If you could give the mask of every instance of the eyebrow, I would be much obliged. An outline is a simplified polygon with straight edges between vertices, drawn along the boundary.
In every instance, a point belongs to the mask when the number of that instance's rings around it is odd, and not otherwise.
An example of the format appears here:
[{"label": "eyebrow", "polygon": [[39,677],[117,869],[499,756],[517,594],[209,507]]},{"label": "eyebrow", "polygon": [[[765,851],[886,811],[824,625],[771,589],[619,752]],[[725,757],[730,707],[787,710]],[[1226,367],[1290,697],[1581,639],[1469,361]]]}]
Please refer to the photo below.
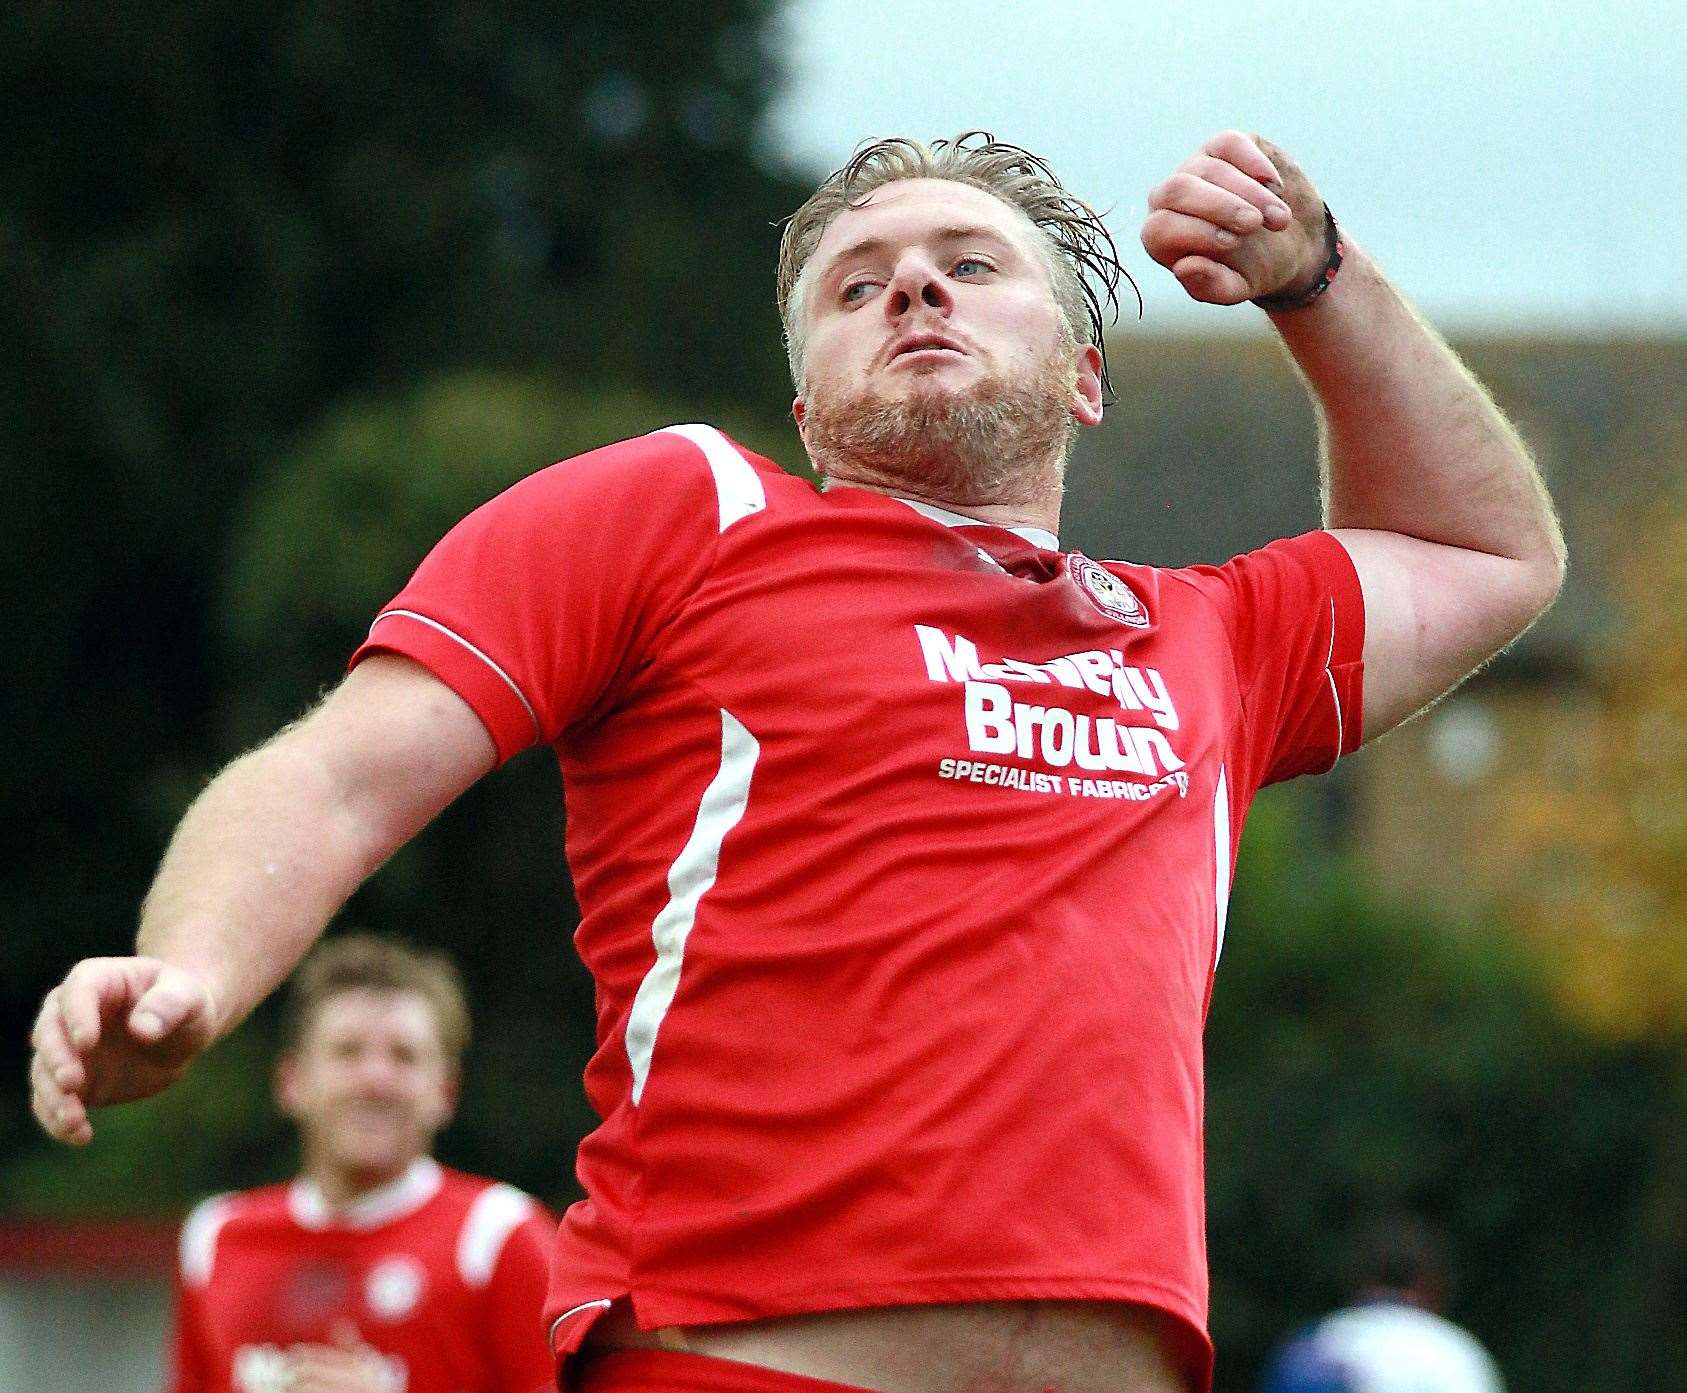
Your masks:
[{"label": "eyebrow", "polygon": [[[905,244],[898,239],[870,236],[849,244],[830,257],[820,271],[821,280],[829,278],[845,263],[891,250]],[[998,247],[1017,254],[1017,248],[1002,232],[982,225],[966,224],[946,226],[938,230],[933,240],[940,244],[974,241],[987,241]]]}]

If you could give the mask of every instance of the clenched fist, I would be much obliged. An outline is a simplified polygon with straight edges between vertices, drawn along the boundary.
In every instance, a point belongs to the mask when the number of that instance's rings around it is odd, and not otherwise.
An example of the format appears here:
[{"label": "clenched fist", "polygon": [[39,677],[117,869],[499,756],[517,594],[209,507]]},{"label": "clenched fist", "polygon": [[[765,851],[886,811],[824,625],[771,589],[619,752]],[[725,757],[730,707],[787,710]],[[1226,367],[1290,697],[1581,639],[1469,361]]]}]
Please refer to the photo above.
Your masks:
[{"label": "clenched fist", "polygon": [[1326,258],[1324,203],[1313,185],[1285,153],[1259,137],[1228,130],[1208,140],[1199,151],[1152,191],[1141,237],[1144,248],[1155,261],[1169,269],[1193,300],[1226,305],[1313,286],[1322,272]]}]

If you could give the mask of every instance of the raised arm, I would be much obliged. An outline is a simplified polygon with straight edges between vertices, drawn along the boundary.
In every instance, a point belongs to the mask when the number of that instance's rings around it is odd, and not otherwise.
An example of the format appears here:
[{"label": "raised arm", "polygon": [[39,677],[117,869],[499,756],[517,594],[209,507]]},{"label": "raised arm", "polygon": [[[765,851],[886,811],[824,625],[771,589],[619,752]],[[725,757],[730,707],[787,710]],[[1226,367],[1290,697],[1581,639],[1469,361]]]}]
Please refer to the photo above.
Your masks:
[{"label": "raised arm", "polygon": [[377,654],[365,660],[311,714],[225,768],[192,805],[175,833],[142,911],[136,957],[86,959],[47,995],[34,1027],[31,1075],[34,1112],[49,1136],[78,1145],[92,1139],[91,1108],[153,1095],[173,1082],[206,1046],[232,1029],[287,975],[362,880],[496,762],[493,742],[475,713],[448,687],[409,658]]},{"label": "raised arm", "polygon": [[[1551,504],[1522,442],[1496,405],[1441,338],[1418,317],[1344,230],[1343,262],[1328,291],[1301,308],[1272,312],[1271,319],[1307,382],[1320,422],[1326,524],[1348,549],[1359,575],[1366,610],[1364,728],[1367,739],[1380,735],[1444,693],[1524,631],[1552,603],[1564,573],[1564,547]],[[1326,265],[1324,204],[1317,191],[1288,157],[1264,141],[1232,131],[1215,137],[1151,195],[1143,245],[1198,300],[1225,305],[1309,289]]]}]

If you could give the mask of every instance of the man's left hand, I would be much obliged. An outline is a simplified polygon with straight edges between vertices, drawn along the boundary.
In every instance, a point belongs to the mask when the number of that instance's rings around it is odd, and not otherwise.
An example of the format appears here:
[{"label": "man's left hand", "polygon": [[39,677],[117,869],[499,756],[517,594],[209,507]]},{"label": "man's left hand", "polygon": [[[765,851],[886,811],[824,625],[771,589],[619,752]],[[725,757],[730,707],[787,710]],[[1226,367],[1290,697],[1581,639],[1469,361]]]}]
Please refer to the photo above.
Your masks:
[{"label": "man's left hand", "polygon": [[363,1342],[350,1322],[340,1322],[333,1333],[333,1343],[328,1345],[302,1343],[291,1346],[288,1351],[290,1380],[287,1386],[290,1393],[396,1393],[397,1384],[385,1358],[377,1351]]},{"label": "man's left hand", "polygon": [[1326,254],[1323,202],[1314,186],[1286,154],[1261,138],[1230,130],[1213,137],[1152,192],[1140,239],[1152,259],[1169,269],[1190,296],[1197,301],[1228,305],[1313,285],[1323,268]]}]

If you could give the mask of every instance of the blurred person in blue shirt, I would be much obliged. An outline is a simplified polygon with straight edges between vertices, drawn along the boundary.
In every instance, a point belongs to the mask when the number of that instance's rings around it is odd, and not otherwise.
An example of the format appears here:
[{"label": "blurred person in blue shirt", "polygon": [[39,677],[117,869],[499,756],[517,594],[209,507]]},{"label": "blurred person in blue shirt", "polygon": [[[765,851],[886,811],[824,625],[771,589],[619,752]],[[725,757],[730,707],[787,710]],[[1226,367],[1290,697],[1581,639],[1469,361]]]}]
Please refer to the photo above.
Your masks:
[{"label": "blurred person in blue shirt", "polygon": [[1279,1347],[1267,1367],[1259,1393],[1503,1393],[1503,1382],[1493,1359],[1474,1336],[1437,1313],[1445,1294],[1444,1268],[1436,1245],[1423,1225],[1409,1219],[1395,1219],[1378,1226],[1363,1245],[1354,1302],[1308,1326]]}]

